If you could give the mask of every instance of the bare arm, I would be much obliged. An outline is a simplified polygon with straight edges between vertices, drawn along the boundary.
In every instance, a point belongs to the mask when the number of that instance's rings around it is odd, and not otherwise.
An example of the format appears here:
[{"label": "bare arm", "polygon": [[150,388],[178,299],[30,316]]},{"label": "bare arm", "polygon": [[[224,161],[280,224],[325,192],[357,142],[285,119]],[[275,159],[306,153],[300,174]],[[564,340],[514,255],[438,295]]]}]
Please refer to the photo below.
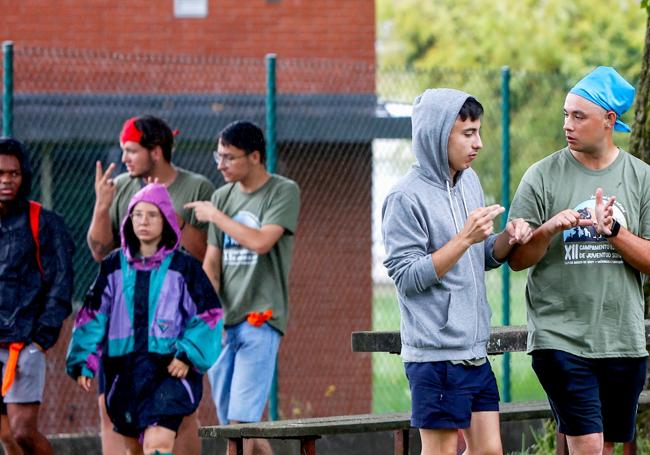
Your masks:
[{"label": "bare arm", "polygon": [[284,233],[284,227],[274,224],[265,225],[260,228],[252,228],[245,225],[234,220],[224,213],[216,208],[211,202],[205,201],[199,201],[186,204],[185,207],[194,209],[196,218],[201,221],[206,221],[214,223],[219,229],[226,233],[244,247],[259,254],[265,254],[269,252],[282,236]]},{"label": "bare arm", "polygon": [[506,227],[497,237],[495,241],[492,254],[494,258],[501,262],[505,260],[516,244],[526,244],[532,238],[533,230],[526,221],[520,218],[516,218],[507,223]]},{"label": "bare arm", "polygon": [[650,274],[650,240],[639,237],[626,229],[621,227],[617,236],[608,239],[625,261],[634,268],[645,274]]},{"label": "bare arm", "polygon": [[512,270],[518,271],[529,267],[540,261],[545,254],[554,236],[566,229],[578,226],[588,226],[593,224],[593,221],[588,219],[581,219],[579,213],[571,209],[567,209],[554,216],[536,229],[533,233],[531,239],[527,243],[516,245],[512,250],[508,258],[508,263]]},{"label": "bare arm", "polygon": [[207,241],[207,232],[200,229],[180,219],[180,225],[183,227],[181,231],[181,245],[194,257],[200,261],[203,261],[206,253]]},{"label": "bare arm", "polygon": [[221,251],[213,245],[208,245],[203,263],[203,268],[211,283],[216,292],[219,293],[220,283],[221,261]]},{"label": "bare arm", "polygon": [[469,216],[462,230],[442,247],[431,254],[431,256],[437,276],[441,277],[451,269],[471,246],[472,244],[480,242],[486,239],[493,231],[493,221],[495,217],[504,211],[504,208],[498,205],[491,205],[493,206],[479,208],[472,211]]},{"label": "bare arm", "polygon": [[99,262],[113,249],[115,242],[112,231],[109,210],[115,195],[115,187],[110,175],[116,165],[111,163],[104,174],[99,160],[96,164],[95,187],[96,200],[94,206],[92,218],[87,235],[87,242],[94,260]]}]

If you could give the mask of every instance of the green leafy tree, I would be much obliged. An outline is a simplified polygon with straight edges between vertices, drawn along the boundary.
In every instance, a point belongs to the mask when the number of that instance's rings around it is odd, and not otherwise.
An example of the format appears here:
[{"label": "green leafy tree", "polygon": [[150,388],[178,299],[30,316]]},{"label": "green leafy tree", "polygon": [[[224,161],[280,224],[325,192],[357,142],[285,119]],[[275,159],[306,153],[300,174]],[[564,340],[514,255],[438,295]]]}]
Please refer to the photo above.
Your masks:
[{"label": "green leafy tree", "polygon": [[[588,0],[499,0],[491,2],[475,2],[467,0],[378,0],[378,91],[382,98],[410,103],[415,95],[428,87],[455,87],[474,94],[486,108],[482,130],[484,149],[475,164],[490,203],[499,201],[501,177],[499,151],[501,144],[501,118],[500,68],[506,65],[511,68],[511,192],[515,190],[524,172],[533,162],[566,145],[562,129],[562,107],[566,93],[583,75],[598,65],[613,66],[629,80],[635,83],[641,70],[646,14],[637,0],[611,0],[607,2]],[[626,149],[629,135],[617,135],[617,142]],[[623,120],[633,121],[631,112]]]},{"label": "green leafy tree", "polygon": [[378,57],[381,65],[404,66],[422,69],[440,68],[498,68],[506,64],[516,70],[558,73],[570,75],[581,74],[596,66],[610,61],[622,73],[634,76],[639,74],[645,19],[644,11],[640,9],[638,0],[611,0],[603,3],[590,0],[502,0],[487,2],[463,0],[378,0]]}]

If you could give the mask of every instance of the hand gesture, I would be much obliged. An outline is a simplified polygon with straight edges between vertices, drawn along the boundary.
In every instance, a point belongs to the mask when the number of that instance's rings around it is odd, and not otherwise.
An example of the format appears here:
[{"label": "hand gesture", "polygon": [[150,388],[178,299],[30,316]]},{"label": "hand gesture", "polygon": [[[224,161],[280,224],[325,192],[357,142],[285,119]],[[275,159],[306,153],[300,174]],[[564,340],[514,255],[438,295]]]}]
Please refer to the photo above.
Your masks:
[{"label": "hand gesture", "polygon": [[86,376],[79,376],[76,381],[79,387],[83,389],[86,392],[90,392],[90,388],[92,380],[93,379]]},{"label": "hand gesture", "polygon": [[533,234],[533,230],[527,222],[520,218],[515,219],[507,223],[505,230],[508,236],[509,242],[508,240],[509,245],[518,244],[525,244],[531,239]]},{"label": "hand gesture", "polygon": [[169,364],[167,369],[170,375],[177,378],[182,379],[186,377],[189,370],[189,365],[178,359],[174,358]]},{"label": "hand gesture", "polygon": [[211,202],[207,201],[195,201],[184,205],[184,208],[188,209],[194,209],[195,216],[198,221],[205,222],[211,222],[214,214],[218,212],[218,210]]},{"label": "hand gesture", "polygon": [[486,239],[494,231],[493,222],[495,217],[504,212],[505,208],[497,204],[486,207],[481,207],[474,210],[470,213],[460,234],[466,238],[471,244],[478,243]]},{"label": "hand gesture", "polygon": [[554,216],[547,222],[553,235],[568,229],[579,226],[581,227],[585,227],[593,224],[593,220],[587,219],[582,219],[577,211],[570,209],[565,209]]},{"label": "hand gesture", "polygon": [[115,164],[111,163],[104,174],[102,167],[101,162],[97,160],[96,164],[95,185],[94,184],[96,199],[96,205],[104,209],[108,210],[113,201],[116,190],[113,179],[110,176],[115,168]]},{"label": "hand gesture", "polygon": [[596,193],[595,216],[595,220],[593,220],[593,224],[598,234],[611,235],[611,228],[614,220],[613,215],[613,208],[616,198],[613,196],[608,198],[607,202],[603,203],[603,192],[602,188],[597,188]]}]

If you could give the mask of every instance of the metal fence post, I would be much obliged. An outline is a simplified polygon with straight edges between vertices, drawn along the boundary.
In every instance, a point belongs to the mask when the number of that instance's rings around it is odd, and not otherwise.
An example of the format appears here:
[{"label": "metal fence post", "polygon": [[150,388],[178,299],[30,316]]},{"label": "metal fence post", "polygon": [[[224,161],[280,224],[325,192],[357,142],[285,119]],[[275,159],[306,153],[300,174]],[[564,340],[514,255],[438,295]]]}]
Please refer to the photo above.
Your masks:
[{"label": "metal fence post", "polygon": [[3,102],[2,121],[3,119],[2,135],[10,138],[13,134],[13,42],[9,41],[5,41],[3,44]]},{"label": "metal fence post", "polygon": [[267,166],[268,171],[272,173],[276,172],[277,159],[276,146],[276,54],[267,54],[266,57],[266,102],[266,144]]},{"label": "metal fence post", "polygon": [[[275,173],[277,164],[276,141],[276,54],[267,54],[265,58],[266,62],[266,148],[267,170],[271,173]],[[273,421],[278,420],[278,358],[276,358],[276,364],[269,399],[269,419]]]},{"label": "metal fence post", "polygon": [[[502,183],[501,187],[502,199],[502,204],[505,210],[502,216],[502,225],[505,229],[507,222],[508,213],[510,205],[510,96],[510,68],[506,66],[501,70],[502,82],[501,86],[502,102]],[[504,264],[501,268],[502,274],[502,324],[506,326],[510,325],[510,271],[508,265]],[[506,352],[503,356],[502,396],[504,402],[511,402],[510,361],[510,353]]]}]

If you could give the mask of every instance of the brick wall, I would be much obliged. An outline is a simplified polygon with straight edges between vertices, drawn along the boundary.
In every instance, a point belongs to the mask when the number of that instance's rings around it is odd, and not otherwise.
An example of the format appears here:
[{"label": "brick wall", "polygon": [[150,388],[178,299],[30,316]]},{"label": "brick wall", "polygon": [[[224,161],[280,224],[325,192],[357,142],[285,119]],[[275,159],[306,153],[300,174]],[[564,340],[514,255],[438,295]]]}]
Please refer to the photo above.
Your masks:
[{"label": "brick wall", "polygon": [[[268,53],[276,53],[279,60],[322,59],[351,60],[374,66],[375,56],[374,48],[375,32],[374,0],[282,0],[271,2],[264,0],[209,0],[209,12],[206,18],[181,19],[173,17],[173,0],[0,0],[1,19],[0,40],[13,40],[17,47],[60,49],[77,49],[126,54],[176,55],[244,59],[261,59]],[[92,80],[96,72],[114,80],[114,91],[139,91],[130,85],[120,86],[120,75],[126,71],[133,71],[133,65],[142,66],[139,84],[157,91],[261,91],[263,86],[246,88],[238,74],[239,65],[236,61],[222,66],[220,75],[203,74],[188,61],[188,71],[198,74],[191,79],[184,75],[159,82],[166,69],[164,61],[126,61],[121,64],[108,61],[99,66],[69,66],[53,71],[41,65],[27,70],[37,78],[41,75],[56,77],[57,71],[69,73],[61,81],[70,85],[58,90],[74,91],[73,81],[78,81],[80,75]],[[302,79],[300,84],[285,85],[286,92],[333,91],[374,92],[374,71],[360,71],[356,74],[335,74],[313,71],[298,65],[278,73],[280,87],[284,79]],[[26,80],[16,80],[16,90],[20,91]],[[226,78],[223,88],[217,82]],[[81,84],[83,89],[98,89]],[[49,91],[44,85],[38,91]]]}]

